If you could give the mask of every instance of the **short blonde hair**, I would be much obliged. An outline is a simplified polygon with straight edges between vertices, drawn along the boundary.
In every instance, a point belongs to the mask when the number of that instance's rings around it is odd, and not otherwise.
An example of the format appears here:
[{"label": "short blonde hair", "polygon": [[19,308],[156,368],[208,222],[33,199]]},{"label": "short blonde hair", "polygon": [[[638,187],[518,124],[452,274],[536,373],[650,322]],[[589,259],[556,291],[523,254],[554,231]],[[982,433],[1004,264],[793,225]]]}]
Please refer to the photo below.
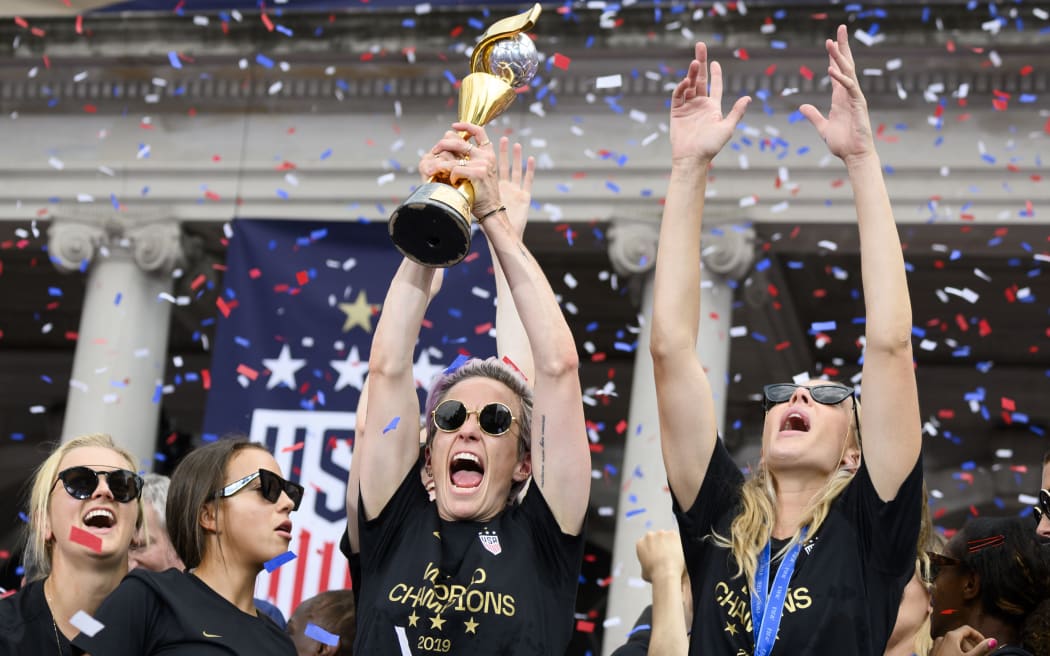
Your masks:
[{"label": "short blonde hair", "polygon": [[[73,450],[85,447],[100,447],[110,449],[125,459],[133,472],[137,470],[135,457],[127,450],[117,445],[109,434],[90,434],[77,437],[56,447],[37,469],[33,477],[29,498],[29,521],[26,527],[26,545],[24,559],[24,565],[27,581],[33,581],[45,578],[50,574],[52,565],[53,540],[48,539],[46,532],[50,495],[58,479],[59,469],[62,459]],[[143,515],[141,495],[137,501],[137,518],[136,527],[141,526]]]}]

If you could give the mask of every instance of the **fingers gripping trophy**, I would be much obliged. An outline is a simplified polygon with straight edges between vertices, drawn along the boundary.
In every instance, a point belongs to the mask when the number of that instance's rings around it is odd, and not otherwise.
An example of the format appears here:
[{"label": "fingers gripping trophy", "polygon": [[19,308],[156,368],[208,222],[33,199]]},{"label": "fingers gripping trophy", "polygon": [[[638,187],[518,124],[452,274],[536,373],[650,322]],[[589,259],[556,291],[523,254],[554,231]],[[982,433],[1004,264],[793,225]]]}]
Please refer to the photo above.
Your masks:
[{"label": "fingers gripping trophy", "polygon": [[[462,180],[453,185],[446,172],[433,177],[421,186],[391,214],[388,225],[391,239],[402,254],[421,265],[433,267],[449,267],[461,261],[469,252],[470,244],[471,209],[474,199],[474,191],[469,181]],[[506,110],[516,98],[516,89],[529,83],[537,71],[538,56],[534,43],[524,32],[533,27],[541,12],[539,3],[526,12],[499,20],[487,29],[471,55],[471,73],[462,80],[459,97],[458,114],[459,121],[483,126]],[[470,135],[462,131],[461,136],[466,140]]]}]

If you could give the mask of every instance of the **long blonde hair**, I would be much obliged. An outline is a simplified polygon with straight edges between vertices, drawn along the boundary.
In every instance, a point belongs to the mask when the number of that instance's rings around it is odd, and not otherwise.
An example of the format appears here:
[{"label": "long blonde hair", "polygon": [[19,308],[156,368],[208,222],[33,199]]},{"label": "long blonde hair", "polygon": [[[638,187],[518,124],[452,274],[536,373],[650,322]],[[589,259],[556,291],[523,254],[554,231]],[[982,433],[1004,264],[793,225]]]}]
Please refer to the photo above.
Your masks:
[{"label": "long blonde hair", "polygon": [[[730,549],[737,568],[734,577],[745,576],[749,589],[753,589],[759,554],[766,546],[776,522],[776,492],[772,475],[763,461],[752,477],[745,481],[741,489],[740,511],[731,523],[729,538],[712,532],[713,543],[719,546]],[[840,468],[831,475],[803,512],[799,527],[785,546],[774,555],[774,559],[782,557],[800,538],[802,527],[808,527],[808,535],[814,536],[828,516],[832,504],[853,479],[855,471],[848,468]],[[849,421],[846,438],[840,458],[840,463],[849,447],[860,448],[858,428],[860,420],[860,404],[853,395],[855,416]]]},{"label": "long blonde hair", "polygon": [[[57,447],[43,462],[35,472],[29,496],[29,521],[25,528],[26,536],[26,545],[24,559],[26,578],[29,582],[46,578],[51,573],[54,540],[48,538],[47,531],[50,495],[58,479],[59,469],[62,459],[70,452],[81,447],[100,447],[110,449],[124,458],[133,472],[137,469],[135,457],[127,450],[117,445],[108,434],[90,434],[77,437]],[[137,501],[137,518],[136,527],[141,526],[143,514],[141,495]]]}]

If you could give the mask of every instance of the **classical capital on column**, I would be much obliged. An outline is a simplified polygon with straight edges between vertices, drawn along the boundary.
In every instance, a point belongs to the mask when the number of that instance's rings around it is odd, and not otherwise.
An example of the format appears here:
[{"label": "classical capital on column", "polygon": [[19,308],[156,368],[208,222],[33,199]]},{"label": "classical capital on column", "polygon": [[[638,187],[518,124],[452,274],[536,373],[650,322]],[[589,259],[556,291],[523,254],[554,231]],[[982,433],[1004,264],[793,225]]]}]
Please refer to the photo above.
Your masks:
[{"label": "classical capital on column", "polygon": [[169,273],[184,262],[185,256],[179,223],[152,214],[120,213],[93,208],[86,210],[78,210],[72,214],[53,217],[49,233],[49,251],[56,268],[66,272],[82,270],[96,255],[104,257],[116,256],[129,257],[145,272]]},{"label": "classical capital on column", "polygon": [[634,275],[650,271],[655,265],[659,232],[659,225],[651,222],[629,221],[615,221],[607,231],[609,260],[618,275]]},{"label": "classical capital on column", "polygon": [[124,235],[130,241],[129,246],[135,261],[143,271],[169,273],[184,262],[184,255],[180,226],[175,220],[144,224],[126,229]]},{"label": "classical capital on column", "polygon": [[69,272],[80,270],[94,257],[97,249],[109,240],[106,231],[101,225],[87,222],[59,220],[55,219],[48,231],[48,251],[52,262],[60,271]]},{"label": "classical capital on column", "polygon": [[743,278],[750,269],[754,261],[754,250],[755,232],[751,227],[732,224],[726,224],[708,228],[703,231],[701,257],[704,267],[711,272],[724,277],[736,280]]}]

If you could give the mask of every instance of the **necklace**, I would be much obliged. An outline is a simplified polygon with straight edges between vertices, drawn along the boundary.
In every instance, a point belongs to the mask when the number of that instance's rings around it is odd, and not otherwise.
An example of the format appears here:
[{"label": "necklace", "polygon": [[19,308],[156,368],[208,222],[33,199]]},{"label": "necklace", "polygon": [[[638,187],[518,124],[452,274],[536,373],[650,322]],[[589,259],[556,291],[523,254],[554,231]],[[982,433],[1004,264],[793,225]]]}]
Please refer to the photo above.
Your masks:
[{"label": "necklace", "polygon": [[51,614],[53,630],[56,642],[56,646],[59,656],[64,656],[64,652],[62,648],[56,621],[54,618],[53,601],[47,593],[47,581],[42,585],[43,589],[48,606],[49,613]]},{"label": "necklace", "polygon": [[56,643],[56,647],[58,651],[59,656],[63,656],[64,653],[61,644],[59,637],[59,634],[57,628],[57,624],[52,617],[52,622]]}]

